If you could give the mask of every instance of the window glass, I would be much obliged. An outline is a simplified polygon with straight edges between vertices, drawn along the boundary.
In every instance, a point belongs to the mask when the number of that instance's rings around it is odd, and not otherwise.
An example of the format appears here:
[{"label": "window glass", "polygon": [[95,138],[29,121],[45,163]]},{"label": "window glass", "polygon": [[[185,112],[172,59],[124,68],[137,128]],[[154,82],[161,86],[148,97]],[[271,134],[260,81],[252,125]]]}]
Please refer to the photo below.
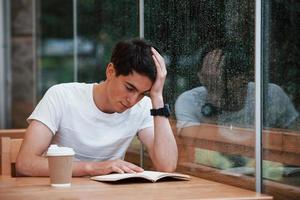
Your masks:
[{"label": "window glass", "polygon": [[50,86],[65,82],[71,82],[73,79],[73,46],[73,10],[72,1],[64,1],[54,0],[52,1],[39,1],[40,17],[38,23],[38,47],[39,59],[38,66],[39,64],[38,94],[38,99],[40,99]]},{"label": "window glass", "polygon": [[[145,38],[150,40],[162,51],[167,63],[168,74],[164,92],[165,96],[165,101],[169,103],[173,109],[172,126],[176,134],[180,154],[178,169],[198,176],[241,186],[242,182],[238,179],[226,178],[226,174],[251,177],[255,175],[254,153],[253,149],[254,141],[254,114],[255,98],[254,77],[253,73],[254,69],[253,60],[254,56],[254,2],[243,1],[238,3],[231,1],[157,1],[145,1]],[[254,187],[253,182],[248,181],[248,187]],[[207,170],[213,173],[208,178]]]},{"label": "window glass", "polygon": [[[120,40],[129,38],[138,37],[138,16],[137,3],[129,0],[120,2],[110,1],[77,1],[77,7],[75,11],[73,9],[73,1],[55,1],[40,1],[39,42],[39,50],[40,54],[39,71],[40,75],[39,84],[39,94],[43,95],[48,88],[55,84],[65,82],[70,82],[74,81],[74,30],[73,23],[77,24],[77,48],[78,69],[77,74],[79,82],[98,82],[105,79],[105,70],[110,58],[113,46]],[[73,16],[73,10],[77,14],[77,20]]]},{"label": "window glass", "polygon": [[[264,153],[263,173],[265,180],[271,180],[289,185],[300,186],[300,161],[299,157],[300,143],[300,122],[299,118],[300,104],[300,63],[299,59],[300,45],[300,41],[299,37],[300,33],[299,26],[300,24],[299,15],[300,17],[299,2],[295,1],[265,1],[264,4],[263,20],[264,24],[263,29],[263,67],[264,91],[263,125],[265,130],[263,134],[264,138]],[[266,192],[272,189],[266,184]]]},{"label": "window glass", "polygon": [[135,38],[139,36],[138,17],[138,5],[136,1],[124,0],[126,1],[116,1],[104,0],[100,1],[94,0],[90,1],[82,0],[78,2],[78,20],[77,24],[78,28],[78,80],[82,82],[98,82],[105,79],[105,69],[110,60],[112,49],[118,41],[131,38]]}]

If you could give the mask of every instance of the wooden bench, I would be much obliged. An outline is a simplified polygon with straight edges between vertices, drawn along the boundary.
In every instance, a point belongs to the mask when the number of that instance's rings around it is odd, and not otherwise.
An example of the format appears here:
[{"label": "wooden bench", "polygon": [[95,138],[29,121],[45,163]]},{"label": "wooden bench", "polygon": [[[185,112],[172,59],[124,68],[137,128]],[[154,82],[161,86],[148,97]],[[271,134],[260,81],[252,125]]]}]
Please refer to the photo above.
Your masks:
[{"label": "wooden bench", "polygon": [[19,138],[0,137],[1,143],[1,175],[10,177],[16,175],[15,166],[16,161],[23,139]]},{"label": "wooden bench", "polygon": [[26,129],[0,129],[0,138],[2,137],[17,138],[23,138],[23,137],[25,133]]},{"label": "wooden bench", "polygon": [[[17,155],[15,151],[14,150],[12,154],[8,153],[9,149],[10,151],[10,147],[18,147],[21,143],[19,142],[21,140],[14,140],[17,139],[22,139],[24,136],[26,129],[0,129],[0,141],[1,139],[0,145],[1,152],[0,154],[0,158],[1,162],[0,169],[1,174],[4,175],[8,176],[15,175],[15,170],[11,170],[11,166],[13,169],[14,167],[15,160]],[[4,164],[2,163],[6,163],[10,162],[11,160],[11,163],[12,164],[3,166]],[[16,145],[15,141],[18,141],[17,144],[17,146],[14,146]],[[5,139],[2,140],[2,137],[3,138]],[[7,153],[2,153],[5,152]]]},{"label": "wooden bench", "polygon": [[[241,155],[250,157],[254,157],[255,138],[255,134],[253,130],[240,128],[233,128],[216,125],[204,124],[202,125],[183,128],[177,136],[177,141],[182,145],[190,147],[188,148],[183,148],[188,151],[187,154],[194,154],[195,147],[216,151],[224,153]],[[300,166],[300,131],[299,133],[280,130],[265,130],[262,135],[263,149],[263,159],[278,162],[285,164]]]}]

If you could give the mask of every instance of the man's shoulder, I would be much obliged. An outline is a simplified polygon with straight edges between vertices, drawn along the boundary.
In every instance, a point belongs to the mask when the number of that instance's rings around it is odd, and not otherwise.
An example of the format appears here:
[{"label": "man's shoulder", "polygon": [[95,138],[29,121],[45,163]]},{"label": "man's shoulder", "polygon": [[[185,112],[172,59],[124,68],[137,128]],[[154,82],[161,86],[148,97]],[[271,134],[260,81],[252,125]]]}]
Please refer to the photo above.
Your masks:
[{"label": "man's shoulder", "polygon": [[69,105],[70,101],[74,103],[89,99],[92,94],[92,84],[80,83],[62,83],[60,84],[54,85],[48,89],[46,93],[42,99],[46,99],[58,102],[65,102]]},{"label": "man's shoulder", "polygon": [[59,93],[74,92],[85,91],[89,89],[92,85],[92,84],[83,83],[71,82],[69,83],[63,83],[54,85],[49,88],[47,92],[54,93]]},{"label": "man's shoulder", "polygon": [[207,94],[207,89],[206,91],[205,87],[201,86],[199,87],[197,87],[190,90],[188,90],[179,95],[177,99],[177,102],[188,101],[192,101],[196,99],[198,100],[196,101],[201,101],[203,98],[204,100]]},{"label": "man's shoulder", "polygon": [[63,89],[79,88],[85,88],[90,86],[91,84],[86,83],[70,82],[68,83],[62,83],[51,86],[50,89],[58,90]]},{"label": "man's shoulder", "polygon": [[[275,94],[275,95],[279,95],[277,94],[282,95],[282,94],[284,95],[285,93],[283,89],[279,86],[276,84],[272,83],[268,83],[267,92],[268,97],[270,94],[271,96]],[[251,91],[253,91],[254,94],[255,88],[255,83],[253,82],[249,82],[248,86]]]}]

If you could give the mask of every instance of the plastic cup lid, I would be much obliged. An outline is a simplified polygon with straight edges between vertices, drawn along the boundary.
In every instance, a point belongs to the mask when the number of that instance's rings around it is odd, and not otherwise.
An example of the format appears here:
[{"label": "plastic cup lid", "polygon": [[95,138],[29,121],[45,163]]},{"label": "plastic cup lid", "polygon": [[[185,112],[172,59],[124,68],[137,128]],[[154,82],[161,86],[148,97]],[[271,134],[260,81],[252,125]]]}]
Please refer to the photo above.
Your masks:
[{"label": "plastic cup lid", "polygon": [[48,149],[46,156],[68,156],[75,155],[75,153],[73,149],[68,147],[60,147],[54,144],[55,145],[50,145],[50,147]]}]

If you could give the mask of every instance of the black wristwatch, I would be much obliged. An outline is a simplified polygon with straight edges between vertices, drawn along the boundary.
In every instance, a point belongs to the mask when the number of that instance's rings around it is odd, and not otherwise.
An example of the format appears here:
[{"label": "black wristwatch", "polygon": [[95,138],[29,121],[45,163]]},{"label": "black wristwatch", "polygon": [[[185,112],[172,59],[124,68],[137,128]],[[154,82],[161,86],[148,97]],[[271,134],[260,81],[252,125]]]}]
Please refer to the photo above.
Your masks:
[{"label": "black wristwatch", "polygon": [[210,103],[205,103],[201,108],[201,112],[203,116],[208,117],[210,117],[214,115],[220,114],[223,112],[220,110],[221,109],[215,106]]},{"label": "black wristwatch", "polygon": [[168,104],[165,104],[164,107],[156,109],[151,109],[150,112],[152,116],[160,116],[169,117],[170,115],[170,108]]}]

